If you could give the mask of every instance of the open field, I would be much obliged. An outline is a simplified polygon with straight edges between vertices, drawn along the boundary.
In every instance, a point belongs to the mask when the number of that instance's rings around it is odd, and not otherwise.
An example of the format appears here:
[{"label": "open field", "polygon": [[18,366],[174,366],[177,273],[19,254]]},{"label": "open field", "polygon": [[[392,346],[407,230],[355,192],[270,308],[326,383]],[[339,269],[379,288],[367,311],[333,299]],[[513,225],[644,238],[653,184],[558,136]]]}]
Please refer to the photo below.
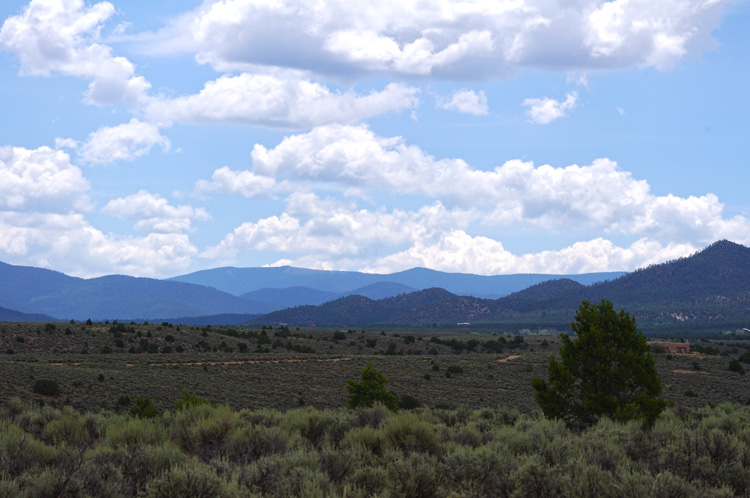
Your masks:
[{"label": "open field", "polygon": [[[169,326],[161,324],[34,324],[0,323],[0,398],[7,400],[14,396],[72,406],[79,410],[126,410],[129,400],[149,395],[159,409],[170,409],[179,393],[185,388],[237,409],[289,409],[303,404],[320,408],[337,408],[345,405],[346,379],[358,377],[359,370],[369,360],[388,377],[388,388],[400,395],[408,394],[429,407],[512,407],[528,414],[537,409],[530,383],[532,376],[546,376],[547,359],[560,347],[557,336],[506,336],[486,334],[455,334],[271,329],[267,330],[243,330]],[[723,354],[654,355],[666,400],[691,408],[728,402],[744,404],[750,399],[750,377],[727,370],[730,359],[737,358],[750,347],[750,342],[711,342],[699,343]],[[61,393],[54,398],[37,395],[31,390],[36,379],[52,379],[60,384]]]}]

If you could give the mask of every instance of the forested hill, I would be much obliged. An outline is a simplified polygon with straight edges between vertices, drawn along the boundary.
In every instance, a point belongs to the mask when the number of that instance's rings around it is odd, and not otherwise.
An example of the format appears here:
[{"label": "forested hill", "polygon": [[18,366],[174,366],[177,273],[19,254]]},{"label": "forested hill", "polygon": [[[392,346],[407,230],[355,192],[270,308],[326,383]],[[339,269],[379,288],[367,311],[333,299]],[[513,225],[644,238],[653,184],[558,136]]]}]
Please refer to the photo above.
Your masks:
[{"label": "forested hill", "polygon": [[452,323],[456,316],[467,317],[462,320],[485,315],[489,306],[498,301],[481,299],[468,296],[458,296],[438,287],[378,300],[374,300],[358,295],[347,296],[318,306],[301,306],[268,314],[256,319],[252,323],[261,324],[285,323],[301,325],[336,325],[347,324],[367,325],[382,324],[425,325],[435,323]]},{"label": "forested hill", "polygon": [[569,279],[561,279],[544,282],[497,300],[482,299],[455,295],[441,289],[431,289],[376,301],[358,296],[352,296],[319,306],[306,306],[277,312],[258,318],[255,323],[273,323],[333,325],[381,324],[424,325],[432,324],[455,325],[460,322],[546,327],[567,327],[582,299],[594,301],[606,299],[634,314],[643,330],[673,330],[750,327],[750,249],[728,241],[720,241],[689,257],[645,268],[611,281],[585,286]]},{"label": "forested hill", "polygon": [[731,299],[746,296],[750,288],[750,248],[724,240],[722,240],[689,257],[641,269],[612,281],[592,285],[590,290],[609,295],[614,299],[646,304],[653,300],[680,303],[696,303],[712,297]]}]

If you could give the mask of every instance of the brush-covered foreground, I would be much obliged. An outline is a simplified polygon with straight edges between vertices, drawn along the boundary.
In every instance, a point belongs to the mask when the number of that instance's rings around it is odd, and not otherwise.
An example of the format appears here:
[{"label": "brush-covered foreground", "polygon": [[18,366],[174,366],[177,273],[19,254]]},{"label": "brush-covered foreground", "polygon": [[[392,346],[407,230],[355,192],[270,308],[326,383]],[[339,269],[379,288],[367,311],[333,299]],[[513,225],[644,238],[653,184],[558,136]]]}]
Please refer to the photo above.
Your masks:
[{"label": "brush-covered foreground", "polygon": [[70,408],[28,405],[15,398],[0,418],[0,497],[58,497],[416,497],[717,497],[750,496],[750,409],[730,404],[692,410],[670,410],[661,415],[651,431],[644,431],[638,423],[618,424],[605,419],[582,433],[571,433],[563,424],[508,409],[446,410],[422,408],[393,414],[381,406],[357,410],[320,410],[307,407],[284,411],[267,409],[234,411],[226,406],[199,405],[146,420],[109,412],[82,414]]}]

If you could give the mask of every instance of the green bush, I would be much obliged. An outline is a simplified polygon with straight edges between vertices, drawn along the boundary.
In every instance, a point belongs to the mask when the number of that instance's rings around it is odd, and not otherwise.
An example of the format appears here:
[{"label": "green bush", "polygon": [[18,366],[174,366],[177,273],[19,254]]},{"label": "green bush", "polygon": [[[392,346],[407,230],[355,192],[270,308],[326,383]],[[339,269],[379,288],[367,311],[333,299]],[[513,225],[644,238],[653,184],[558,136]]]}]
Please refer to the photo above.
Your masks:
[{"label": "green bush", "polygon": [[142,496],[146,498],[205,498],[210,497],[220,498],[224,497],[231,498],[233,495],[227,483],[218,477],[210,468],[195,461],[191,461],[179,466],[167,470],[148,484]]},{"label": "green bush", "polygon": [[47,379],[37,379],[33,385],[33,391],[38,394],[46,396],[56,396],[60,394],[60,389],[59,385],[55,380]]},{"label": "green bush", "polygon": [[188,389],[184,388],[179,398],[175,402],[175,410],[178,411],[191,407],[202,405],[210,405],[210,402],[208,398],[204,398],[200,396],[195,393],[191,393]]},{"label": "green bush", "polygon": [[155,424],[152,420],[140,417],[135,419],[123,420],[119,423],[112,423],[107,426],[105,433],[105,441],[107,445],[113,448],[127,447],[142,448],[147,446],[163,444],[168,438],[170,434],[160,425]]},{"label": "green bush", "polygon": [[129,411],[131,415],[137,418],[153,418],[159,416],[159,412],[148,396],[140,396],[135,399]]},{"label": "green bush", "polygon": [[415,397],[408,394],[403,394],[399,396],[398,403],[400,409],[410,410],[413,409],[418,408],[422,405],[420,401]]},{"label": "green bush", "polygon": [[434,454],[440,453],[440,442],[431,424],[419,419],[416,415],[410,413],[389,419],[384,425],[381,431],[382,437],[386,447],[400,450],[406,453],[414,452]]},{"label": "green bush", "polygon": [[231,434],[229,440],[229,445],[228,456],[231,461],[244,464],[254,461],[262,457],[284,452],[287,448],[288,444],[288,440],[284,433],[277,427],[268,427],[253,425],[247,425],[238,429]]},{"label": "green bush", "polygon": [[745,370],[744,369],[738,360],[734,359],[732,359],[729,363],[728,370],[730,371],[740,373],[738,374],[743,375],[745,374]]}]

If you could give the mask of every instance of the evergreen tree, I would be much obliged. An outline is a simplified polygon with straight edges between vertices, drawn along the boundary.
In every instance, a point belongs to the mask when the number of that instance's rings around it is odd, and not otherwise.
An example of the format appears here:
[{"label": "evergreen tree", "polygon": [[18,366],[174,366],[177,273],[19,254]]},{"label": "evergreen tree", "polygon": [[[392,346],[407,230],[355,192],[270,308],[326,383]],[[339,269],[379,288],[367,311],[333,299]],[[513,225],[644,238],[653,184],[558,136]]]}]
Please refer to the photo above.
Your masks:
[{"label": "evergreen tree", "polygon": [[617,313],[609,301],[602,300],[598,305],[584,301],[580,306],[571,325],[578,338],[574,340],[565,334],[561,335],[563,344],[560,350],[560,362],[552,355],[548,365],[548,379],[534,378],[531,383],[535,391],[535,397],[546,417],[562,419],[569,427],[582,428],[594,424],[600,417],[605,416],[617,421],[642,420],[645,426],[651,426],[667,404],[661,397],[661,382],[656,370],[653,358],[648,350],[645,337],[636,326],[634,317],[623,310]]},{"label": "evergreen tree", "polygon": [[386,378],[383,373],[377,370],[373,367],[372,363],[368,361],[365,367],[360,370],[361,381],[357,382],[351,379],[347,379],[347,405],[352,408],[365,407],[372,407],[376,402],[382,404],[390,410],[394,412],[398,411],[398,397],[392,392],[385,389]]}]

